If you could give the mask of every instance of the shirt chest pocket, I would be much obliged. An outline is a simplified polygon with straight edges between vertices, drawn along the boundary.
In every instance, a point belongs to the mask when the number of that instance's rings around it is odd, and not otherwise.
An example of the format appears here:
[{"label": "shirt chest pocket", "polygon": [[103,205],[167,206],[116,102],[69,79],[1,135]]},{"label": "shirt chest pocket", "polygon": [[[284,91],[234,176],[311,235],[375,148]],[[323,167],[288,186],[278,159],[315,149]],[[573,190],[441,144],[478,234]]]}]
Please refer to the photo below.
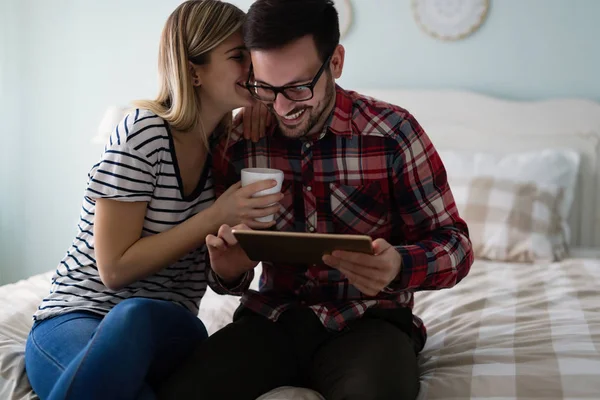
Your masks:
[{"label": "shirt chest pocket", "polygon": [[368,235],[374,238],[388,238],[390,231],[389,216],[391,212],[388,193],[379,181],[373,181],[364,185],[356,186],[350,186],[337,183],[330,183],[330,200],[333,225],[336,233],[347,234],[359,234]]}]

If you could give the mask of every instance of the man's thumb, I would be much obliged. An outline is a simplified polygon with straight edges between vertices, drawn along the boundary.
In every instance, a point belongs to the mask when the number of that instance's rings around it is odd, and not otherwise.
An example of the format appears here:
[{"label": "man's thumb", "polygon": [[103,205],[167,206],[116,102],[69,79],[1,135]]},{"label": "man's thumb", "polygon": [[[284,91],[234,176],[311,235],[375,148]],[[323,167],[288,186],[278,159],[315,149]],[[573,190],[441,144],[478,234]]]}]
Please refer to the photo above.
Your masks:
[{"label": "man's thumb", "polygon": [[389,248],[391,247],[391,244],[389,243],[385,240],[380,238],[381,239],[377,239],[373,242],[373,246],[374,254],[376,255],[380,254],[384,252]]}]

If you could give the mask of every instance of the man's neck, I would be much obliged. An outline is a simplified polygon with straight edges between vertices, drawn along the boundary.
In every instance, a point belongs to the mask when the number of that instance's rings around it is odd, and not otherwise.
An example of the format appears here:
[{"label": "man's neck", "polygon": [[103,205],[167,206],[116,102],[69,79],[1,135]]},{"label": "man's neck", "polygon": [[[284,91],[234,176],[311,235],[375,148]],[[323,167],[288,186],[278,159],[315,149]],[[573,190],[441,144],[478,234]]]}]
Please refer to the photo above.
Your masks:
[{"label": "man's neck", "polygon": [[326,123],[329,121],[331,114],[335,107],[337,94],[335,89],[330,103],[327,107],[325,111],[322,115],[319,121],[317,122],[306,136],[309,137],[318,136],[324,131]]}]

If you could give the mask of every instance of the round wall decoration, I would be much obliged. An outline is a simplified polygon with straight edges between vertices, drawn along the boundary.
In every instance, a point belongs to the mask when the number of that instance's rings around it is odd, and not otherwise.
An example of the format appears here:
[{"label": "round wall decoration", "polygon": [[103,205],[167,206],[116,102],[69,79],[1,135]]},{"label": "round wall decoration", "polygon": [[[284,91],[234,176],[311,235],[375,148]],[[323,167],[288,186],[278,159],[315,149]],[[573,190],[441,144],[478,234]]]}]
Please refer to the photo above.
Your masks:
[{"label": "round wall decoration", "polygon": [[461,39],[469,35],[479,28],[483,22],[489,10],[489,0],[413,0],[412,5],[414,17],[419,25],[425,32],[434,37],[443,40],[456,40]]},{"label": "round wall decoration", "polygon": [[349,29],[352,21],[352,8],[349,0],[333,0],[336,9],[338,13],[340,33],[340,37],[343,38]]}]

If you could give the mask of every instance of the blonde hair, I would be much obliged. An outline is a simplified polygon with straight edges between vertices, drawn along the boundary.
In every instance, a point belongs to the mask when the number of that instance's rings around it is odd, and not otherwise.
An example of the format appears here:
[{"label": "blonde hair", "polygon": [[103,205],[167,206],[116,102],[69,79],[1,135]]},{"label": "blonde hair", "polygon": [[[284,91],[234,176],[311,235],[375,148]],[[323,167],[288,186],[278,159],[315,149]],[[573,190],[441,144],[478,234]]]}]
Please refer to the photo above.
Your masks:
[{"label": "blonde hair", "polygon": [[[195,128],[203,129],[200,119],[200,99],[193,85],[188,62],[200,65],[209,63],[209,53],[243,25],[245,13],[234,5],[218,0],[190,0],[179,5],[168,18],[161,34],[158,65],[159,75],[159,92],[156,100],[141,100],[133,103],[136,107],[148,109],[167,121],[175,129],[185,132]],[[227,114],[216,129],[222,132],[231,126],[231,114]],[[208,135],[202,131],[205,144],[208,148]]]}]

